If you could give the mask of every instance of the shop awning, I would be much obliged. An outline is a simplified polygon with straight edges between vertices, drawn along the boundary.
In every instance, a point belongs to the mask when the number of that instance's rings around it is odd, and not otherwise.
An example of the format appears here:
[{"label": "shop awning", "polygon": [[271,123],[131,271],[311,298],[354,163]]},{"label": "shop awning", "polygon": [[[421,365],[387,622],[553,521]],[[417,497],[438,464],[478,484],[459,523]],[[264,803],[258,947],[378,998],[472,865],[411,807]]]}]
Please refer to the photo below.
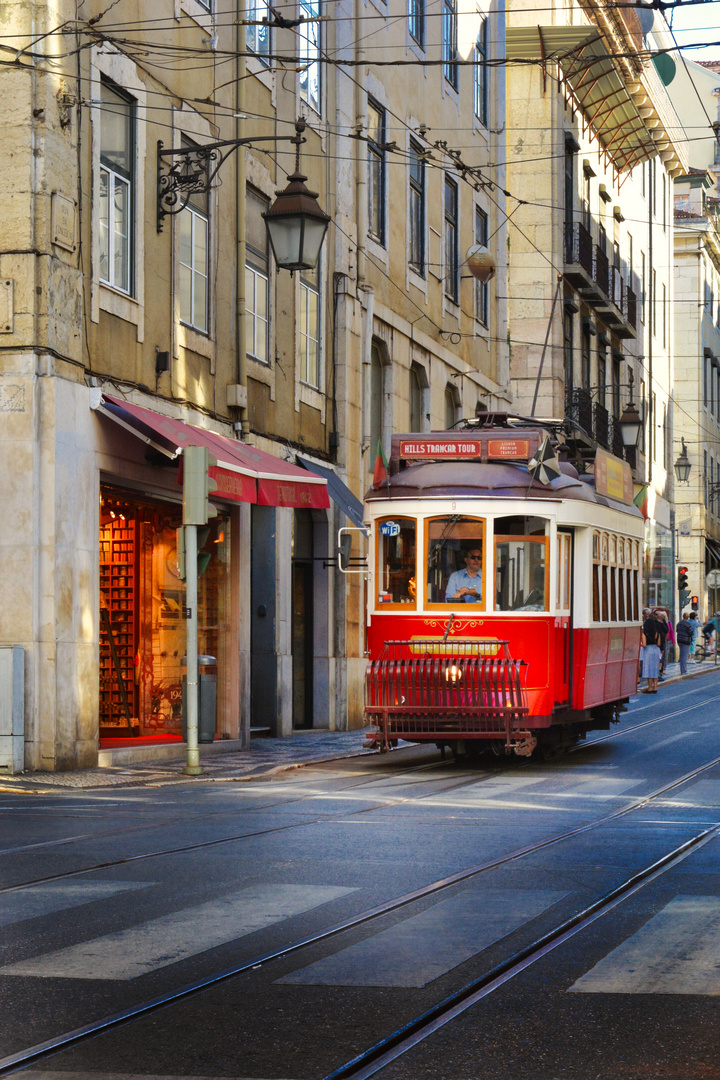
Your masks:
[{"label": "shop awning", "polygon": [[[631,169],[639,162],[660,152],[671,171],[684,167],[675,143],[684,138],[677,118],[657,112],[656,95],[647,93],[640,79],[633,85],[628,85],[620,74],[612,55],[597,29],[586,26],[536,26],[508,27],[506,35],[506,55],[508,61],[521,62],[554,61],[559,64],[580,108],[596,133],[599,141],[619,172]],[[642,77],[649,85],[659,82],[652,69],[644,72]]]},{"label": "shop awning", "polygon": [[309,473],[291,463],[276,458],[270,454],[213,432],[158,413],[144,407],[104,394],[95,409],[171,459],[179,458],[182,448],[189,445],[204,445],[217,458],[218,466],[210,468],[210,474],[217,484],[216,497],[228,500],[265,505],[317,509],[329,508],[326,478]]},{"label": "shop awning", "polygon": [[351,491],[332,469],[321,465],[298,454],[296,458],[303,468],[323,478],[327,481],[329,495],[355,526],[359,528],[363,528],[363,504]]}]

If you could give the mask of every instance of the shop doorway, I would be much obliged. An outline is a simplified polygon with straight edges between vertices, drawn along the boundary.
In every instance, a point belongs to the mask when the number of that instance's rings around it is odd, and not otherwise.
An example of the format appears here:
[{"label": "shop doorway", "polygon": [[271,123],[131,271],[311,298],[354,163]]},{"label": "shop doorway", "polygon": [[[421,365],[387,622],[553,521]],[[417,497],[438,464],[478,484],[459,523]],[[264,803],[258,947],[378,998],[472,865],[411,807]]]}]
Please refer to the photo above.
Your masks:
[{"label": "shop doorway", "polygon": [[292,565],[292,668],[293,690],[293,728],[313,728],[314,710],[314,543],[313,539],[314,525],[311,510],[294,510],[294,524]]},{"label": "shop doorway", "polygon": [[[182,739],[182,683],[186,648],[185,585],[178,577],[176,531],[181,522],[181,508],[139,498],[129,492],[103,485],[101,492],[100,525],[100,665],[99,708],[100,738]],[[200,544],[207,566],[198,583],[198,652],[215,656],[221,676],[227,669],[230,598],[229,594],[230,518],[221,514],[211,523]]]}]

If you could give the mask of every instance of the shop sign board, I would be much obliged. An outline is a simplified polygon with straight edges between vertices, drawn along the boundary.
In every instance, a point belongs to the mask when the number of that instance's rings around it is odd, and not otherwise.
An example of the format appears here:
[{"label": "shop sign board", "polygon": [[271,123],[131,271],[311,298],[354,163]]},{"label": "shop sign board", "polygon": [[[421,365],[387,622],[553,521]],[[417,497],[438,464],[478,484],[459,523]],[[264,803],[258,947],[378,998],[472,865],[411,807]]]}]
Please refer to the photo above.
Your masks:
[{"label": "shop sign board", "polygon": [[632,472],[629,464],[599,448],[596,453],[594,470],[595,474],[595,489],[597,493],[628,505],[633,505],[633,489]]}]

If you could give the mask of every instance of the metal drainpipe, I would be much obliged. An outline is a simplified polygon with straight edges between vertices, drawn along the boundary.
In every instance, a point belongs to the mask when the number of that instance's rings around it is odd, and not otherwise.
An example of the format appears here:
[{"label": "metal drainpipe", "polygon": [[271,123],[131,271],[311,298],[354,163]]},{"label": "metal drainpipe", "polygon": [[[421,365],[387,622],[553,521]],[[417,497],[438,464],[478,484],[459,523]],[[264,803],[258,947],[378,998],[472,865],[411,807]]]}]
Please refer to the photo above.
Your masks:
[{"label": "metal drainpipe", "polygon": [[[365,241],[367,234],[367,193],[366,186],[367,154],[363,153],[364,144],[359,138],[356,143],[355,165],[356,213],[357,247],[357,289],[365,289]],[[355,31],[355,70],[357,74],[354,93],[355,98],[356,130],[360,135],[367,125],[367,96],[363,88],[364,76],[362,72],[362,66],[364,59],[364,50],[362,46],[362,17],[359,2],[355,7],[354,27]]]},{"label": "metal drainpipe", "polygon": [[[245,149],[239,146],[236,156],[236,216],[237,238],[236,321],[236,367],[238,384],[247,390],[246,317],[245,275],[246,255],[246,229],[245,206],[246,178]],[[243,47],[245,8],[244,0],[239,0],[236,37],[235,138],[242,138],[242,118],[246,70],[246,60]],[[247,439],[250,429],[247,405],[238,408],[241,439]]]}]

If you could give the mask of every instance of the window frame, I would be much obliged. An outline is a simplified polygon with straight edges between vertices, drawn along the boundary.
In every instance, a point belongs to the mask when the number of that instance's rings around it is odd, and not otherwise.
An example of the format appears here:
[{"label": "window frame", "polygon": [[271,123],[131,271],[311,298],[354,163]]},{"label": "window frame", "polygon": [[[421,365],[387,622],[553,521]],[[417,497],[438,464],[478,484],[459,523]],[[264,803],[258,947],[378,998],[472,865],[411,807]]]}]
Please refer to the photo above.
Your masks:
[{"label": "window frame", "polygon": [[476,62],[473,71],[473,102],[474,116],[486,129],[489,125],[489,88],[488,69],[486,65],[488,57],[488,16],[482,17],[477,39],[474,49]]},{"label": "window frame", "polygon": [[[489,282],[475,281],[475,319],[486,329],[490,330]],[[481,244],[487,247],[489,231],[489,216],[483,208],[476,204],[474,220],[474,235],[476,244]],[[480,221],[481,227],[477,228]]]},{"label": "window frame", "polygon": [[[460,303],[459,260],[460,195],[458,182],[446,174],[444,178],[443,193],[443,216],[444,242],[443,246],[444,264],[444,297],[456,306]],[[452,200],[454,207],[454,214],[449,212],[448,205],[448,192],[452,192]],[[452,268],[448,265],[452,261]]]},{"label": "window frame", "polygon": [[[132,167],[126,172],[103,157],[103,114],[106,106],[101,99],[100,110],[98,213],[98,279],[101,284],[127,297],[136,298],[136,244],[135,233],[136,227],[137,131],[137,99],[102,73],[100,79],[100,94],[104,86],[128,106],[128,155]],[[127,254],[124,264],[127,277],[127,287],[117,283],[114,270],[116,264],[115,241],[115,199],[116,181],[127,188],[127,209],[126,234]],[[107,176],[108,190],[107,253],[108,277],[103,277],[101,268],[103,257],[102,230],[102,177],[104,172]]]},{"label": "window frame", "polygon": [[[245,41],[246,47],[264,66],[269,66],[269,56],[272,50],[270,18],[270,12],[268,0],[250,0],[250,7],[246,8],[246,18],[250,19],[254,13],[254,20],[258,25],[245,26]],[[260,9],[264,10],[268,22],[266,26],[259,25],[261,18],[259,14]],[[258,39],[263,29],[267,30],[265,43],[260,43]]]},{"label": "window frame", "polygon": [[[427,211],[426,204],[426,170],[422,146],[411,138],[409,142],[408,181],[408,263],[410,270],[423,280],[427,275],[426,226]],[[416,175],[413,169],[413,159],[417,164]],[[417,206],[417,220],[414,210]],[[418,258],[414,259],[415,254]]]},{"label": "window frame", "polygon": [[425,51],[425,0],[408,0],[408,31],[412,39],[421,50]]},{"label": "window frame", "polygon": [[443,79],[457,94],[459,91],[458,40],[458,17],[456,0],[442,0],[442,26],[441,30],[442,42],[442,67]]},{"label": "window frame", "polygon": [[[190,236],[190,249],[193,262],[189,265],[182,260],[180,243],[178,243],[178,272],[180,276],[182,267],[190,271],[190,303],[191,309],[190,318],[184,317],[180,306],[182,302],[182,291],[179,287],[178,303],[181,324],[206,337],[210,337],[210,315],[211,307],[210,292],[211,246],[209,213],[205,213],[189,203],[178,216],[178,230],[182,229],[184,222],[190,218],[191,225]],[[195,264],[195,235],[198,221],[205,225],[205,272],[199,271]],[[195,321],[195,290],[197,277],[204,278],[205,284],[204,326],[198,325]]]},{"label": "window frame", "polygon": [[475,613],[486,612],[488,608],[487,540],[488,536],[488,519],[470,514],[460,514],[461,522],[476,523],[480,525],[482,538],[480,544],[482,550],[481,573],[481,601],[470,604],[455,600],[436,602],[432,602],[429,597],[429,582],[426,577],[429,570],[430,544],[430,539],[429,535],[431,522],[444,521],[454,516],[451,512],[447,511],[426,517],[423,523],[423,565],[424,569],[423,578],[423,596],[424,610],[433,610],[450,611],[458,608],[459,604],[462,612],[467,611],[468,616]]},{"label": "window frame", "polygon": [[[522,616],[546,616],[550,611],[550,539],[548,530],[543,537],[537,536],[502,534],[493,533],[493,611],[501,615]],[[543,610],[504,609],[497,606],[496,588],[498,564],[497,559],[497,544],[510,542],[530,542],[544,545],[545,553],[544,578],[544,596],[545,606]],[[549,529],[550,523],[549,519],[544,519],[546,524],[546,530]]]},{"label": "window frame", "polygon": [[[368,97],[367,107],[368,117],[367,159],[368,165],[368,234],[373,240],[384,248],[387,244],[386,225],[387,160],[384,145],[386,141],[386,109],[373,98]],[[371,126],[368,119],[371,109],[377,114],[379,142],[370,137]],[[375,170],[377,173],[377,204],[374,198],[374,186],[373,182]],[[378,230],[374,229],[373,216],[377,216]]]},{"label": "window frame", "polygon": [[[320,261],[316,267],[317,279],[317,285],[307,280],[305,272],[301,271],[298,284],[298,313],[297,324],[298,346],[298,357],[301,363],[300,383],[319,393],[323,393],[323,360],[321,344],[322,335],[321,330],[322,308],[321,304],[322,290],[322,278]],[[310,296],[315,296],[317,305],[316,316],[316,329],[317,337],[313,338],[308,332],[302,329],[302,319],[304,313],[306,329],[309,325],[308,317],[309,313],[307,305]],[[314,341],[316,346],[316,366],[317,382],[313,382],[307,377],[309,352],[307,346],[309,341]],[[304,338],[306,345],[304,350],[300,347]]]},{"label": "window frame", "polygon": [[[319,20],[321,16],[321,0],[298,0],[298,13],[307,20],[298,28],[298,58],[301,66],[306,65],[307,90],[303,89],[303,73],[298,71],[298,95],[317,115],[322,116],[323,82],[320,60],[322,48],[322,24],[318,21],[314,22],[309,20]],[[316,72],[317,94],[316,99],[310,94],[311,74],[312,69]]]},{"label": "window frame", "polygon": [[[375,584],[373,598],[373,609],[378,612],[391,611],[416,611],[418,607],[418,582],[419,546],[418,542],[419,526],[418,517],[410,515],[398,515],[390,514],[375,520],[375,558],[374,562],[375,578]],[[407,602],[395,602],[391,601],[380,603],[379,597],[380,593],[381,571],[380,561],[383,536],[380,531],[380,526],[386,522],[411,522],[415,530],[415,572],[416,594],[414,599]]]},{"label": "window frame", "polygon": [[[267,368],[271,366],[270,341],[271,322],[270,311],[271,265],[269,242],[264,253],[259,251],[246,240],[246,250],[245,267],[246,283],[245,292],[246,340],[245,347],[248,357]],[[264,319],[258,315],[256,308],[257,280],[264,280],[266,293],[266,314]],[[261,358],[254,349],[258,339],[257,330],[258,322],[265,322],[265,359]],[[268,210],[271,201],[262,191],[248,184],[246,191],[246,208],[248,204],[248,193],[259,201],[263,200]],[[253,278],[253,308],[249,303],[247,280],[249,273]],[[252,336],[252,347],[248,344]],[[252,331],[247,330],[251,324]]]}]

